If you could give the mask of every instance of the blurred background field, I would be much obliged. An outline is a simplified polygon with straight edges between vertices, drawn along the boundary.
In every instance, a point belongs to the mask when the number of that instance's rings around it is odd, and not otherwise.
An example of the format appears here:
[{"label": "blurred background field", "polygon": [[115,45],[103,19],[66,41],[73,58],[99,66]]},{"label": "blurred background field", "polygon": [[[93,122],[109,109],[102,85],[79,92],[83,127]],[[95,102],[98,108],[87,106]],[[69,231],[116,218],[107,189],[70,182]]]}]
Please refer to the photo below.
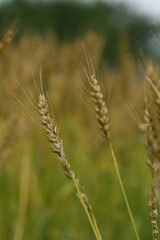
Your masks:
[{"label": "blurred background field", "polygon": [[[38,122],[37,112],[17,82],[18,81],[31,99],[37,100],[36,90],[33,79],[33,72],[38,85],[40,69],[42,71],[43,81],[54,109],[54,113],[61,136],[64,140],[64,146],[67,158],[81,183],[84,186],[95,213],[100,230],[104,239],[136,239],[133,230],[119,186],[110,154],[107,145],[99,133],[89,97],[89,88],[82,68],[86,63],[83,43],[90,55],[95,61],[102,80],[101,84],[105,99],[110,111],[112,139],[120,170],[128,198],[141,239],[152,239],[152,234],[148,204],[150,185],[150,174],[146,162],[146,156],[143,137],[139,130],[139,124],[134,109],[135,108],[141,120],[143,120],[145,64],[152,62],[158,70],[160,53],[158,35],[158,23],[149,17],[136,14],[122,5],[113,5],[102,2],[95,2],[89,3],[76,1],[72,2],[65,1],[35,2],[15,0],[8,3],[2,3],[0,7],[0,29],[1,39],[0,58],[0,150],[1,154],[0,163],[0,240],[23,240],[95,239],[80,203],[76,196],[73,185],[65,177],[63,172],[54,155],[51,152]],[[10,41],[3,44],[6,33],[10,33]],[[33,115],[38,127],[28,114],[28,109]]]}]

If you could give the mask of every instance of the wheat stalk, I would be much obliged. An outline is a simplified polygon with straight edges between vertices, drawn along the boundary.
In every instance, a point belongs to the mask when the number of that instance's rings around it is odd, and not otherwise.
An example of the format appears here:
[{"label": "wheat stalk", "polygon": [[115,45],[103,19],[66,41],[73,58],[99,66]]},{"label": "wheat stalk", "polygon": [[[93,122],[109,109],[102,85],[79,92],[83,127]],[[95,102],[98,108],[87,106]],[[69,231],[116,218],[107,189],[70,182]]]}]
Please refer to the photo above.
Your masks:
[{"label": "wheat stalk", "polygon": [[93,62],[90,58],[86,51],[86,55],[87,67],[88,68],[84,67],[84,70],[90,86],[90,94],[95,112],[96,114],[96,118],[98,123],[98,127],[100,130],[103,136],[108,143],[109,147],[111,153],[115,168],[118,179],[120,186],[125,202],[131,221],[134,229],[137,240],[140,240],[139,236],[131,210],[129,204],[125,191],[121,177],[115,155],[112,144],[110,130],[110,123],[109,112],[107,107],[102,93],[101,88],[96,76],[96,71]]},{"label": "wheat stalk", "polygon": [[151,113],[150,112],[150,106],[147,101],[146,99],[145,101],[145,110],[144,114],[145,124],[144,132],[145,138],[145,142],[148,159],[147,158],[147,163],[150,169],[150,171],[152,175],[152,181],[150,197],[149,202],[149,206],[151,210],[150,212],[151,218],[152,232],[153,236],[153,240],[157,240],[158,238],[158,232],[157,215],[156,196],[156,185],[155,187],[156,176],[157,166],[156,168],[157,152],[157,140],[155,137],[153,122]]},{"label": "wheat stalk", "polygon": [[43,91],[42,91],[39,96],[39,101],[38,103],[39,111],[41,118],[41,123],[43,124],[45,133],[47,138],[51,145],[51,151],[55,153],[58,157],[58,160],[62,167],[64,171],[67,178],[71,180],[72,180],[76,189],[77,195],[84,209],[95,236],[97,240],[102,240],[102,238],[99,231],[93,212],[92,208],[88,200],[87,195],[83,192],[78,179],[75,176],[75,174],[65,156],[63,145],[63,140],[60,139],[55,121],[55,120],[49,109],[48,102],[45,95]]},{"label": "wheat stalk", "polygon": [[159,77],[153,67],[152,65],[148,66],[146,79],[149,84],[150,87],[148,92],[146,93],[150,96],[149,103],[148,103],[147,98],[146,96],[145,105],[145,110],[144,114],[145,124],[144,133],[145,137],[145,141],[147,156],[148,156],[147,163],[149,166],[152,177],[151,194],[150,192],[149,206],[151,210],[150,213],[151,217],[152,231],[153,239],[156,240],[158,239],[158,235],[159,231],[157,221],[157,206],[156,195],[159,200],[159,177],[160,155],[160,147],[159,140],[160,140],[158,132],[158,128],[160,113],[160,81]]}]

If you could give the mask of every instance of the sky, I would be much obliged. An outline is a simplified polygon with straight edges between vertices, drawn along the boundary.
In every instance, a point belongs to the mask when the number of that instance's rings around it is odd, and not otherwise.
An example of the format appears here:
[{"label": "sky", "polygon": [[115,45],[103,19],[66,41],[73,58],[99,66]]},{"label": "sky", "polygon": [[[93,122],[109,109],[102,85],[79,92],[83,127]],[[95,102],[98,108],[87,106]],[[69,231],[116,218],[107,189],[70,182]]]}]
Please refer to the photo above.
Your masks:
[{"label": "sky", "polygon": [[[149,16],[150,17],[154,19],[152,20],[158,21],[156,20],[160,21],[160,0],[104,0],[102,1],[115,4],[118,3],[123,3],[128,6],[131,10],[136,10],[134,11],[139,12]],[[13,0],[11,0],[0,0],[0,3],[9,2]],[[83,2],[92,2],[96,0],[94,0],[83,0]],[[53,0],[31,0],[34,1],[55,1]]]},{"label": "sky", "polygon": [[105,0],[106,2],[119,3],[123,3],[130,7],[129,8],[133,9],[138,12],[148,15],[153,18],[156,18],[160,20],[160,0]]}]

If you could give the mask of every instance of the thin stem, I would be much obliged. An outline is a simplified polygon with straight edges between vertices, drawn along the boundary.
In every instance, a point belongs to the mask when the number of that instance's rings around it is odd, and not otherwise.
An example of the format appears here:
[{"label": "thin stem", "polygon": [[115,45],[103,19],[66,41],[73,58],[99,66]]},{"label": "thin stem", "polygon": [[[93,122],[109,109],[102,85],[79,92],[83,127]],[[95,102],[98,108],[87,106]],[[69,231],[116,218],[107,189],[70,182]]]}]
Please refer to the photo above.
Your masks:
[{"label": "thin stem", "polygon": [[79,188],[74,177],[72,177],[72,179],[74,183],[75,187],[77,191],[77,193],[79,197],[83,207],[85,211],[88,218],[89,222],[91,226],[95,236],[97,240],[101,240],[102,239],[97,232],[92,220],[88,210],[85,204],[83,199]]},{"label": "thin stem", "polygon": [[160,195],[157,191],[156,194],[157,199],[158,203],[159,208],[160,206]]},{"label": "thin stem", "polygon": [[92,212],[91,216],[92,214],[92,219],[95,227],[100,240],[102,240],[101,233],[100,235],[99,229],[97,225],[97,224],[94,214]]},{"label": "thin stem", "polygon": [[120,174],[117,162],[113,149],[112,144],[110,140],[108,140],[109,146],[111,153],[114,163],[118,179],[121,189],[126,205],[131,221],[136,235],[137,240],[140,240],[139,234],[138,233],[137,228],[135,224],[135,222],[133,218],[133,217],[128,201],[124,188]]}]

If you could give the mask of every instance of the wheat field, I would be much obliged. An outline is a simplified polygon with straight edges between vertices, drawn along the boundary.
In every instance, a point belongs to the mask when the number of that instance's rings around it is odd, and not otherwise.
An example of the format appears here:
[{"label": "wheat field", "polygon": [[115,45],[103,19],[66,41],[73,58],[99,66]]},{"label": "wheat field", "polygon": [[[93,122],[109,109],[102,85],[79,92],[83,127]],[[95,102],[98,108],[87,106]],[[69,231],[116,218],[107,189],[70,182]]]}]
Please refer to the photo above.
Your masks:
[{"label": "wheat field", "polygon": [[[119,46],[119,65],[113,69],[103,58],[104,40],[91,32],[86,34],[83,38],[77,39],[72,43],[60,43],[56,35],[50,34],[44,39],[38,36],[23,36],[16,45],[12,40],[15,31],[9,30],[1,40],[0,51],[0,98],[1,102],[0,113],[0,147],[1,151],[0,166],[0,239],[7,240],[18,240],[85,239],[96,239],[80,202],[77,198],[73,182],[69,179],[74,180],[73,174],[65,161],[60,160],[63,150],[67,160],[75,173],[84,195],[86,194],[92,207],[102,238],[98,235],[97,239],[137,239],[134,231],[119,184],[110,150],[105,140],[101,135],[97,125],[94,108],[95,101],[99,108],[99,99],[94,101],[94,88],[90,89],[86,73],[87,65],[86,54],[92,57],[96,76],[103,95],[103,100],[106,104],[107,110],[102,108],[108,118],[105,129],[111,133],[111,140],[124,187],[140,239],[158,239],[157,236],[152,236],[152,231],[156,230],[150,220],[156,221],[148,205],[151,188],[154,184],[154,174],[150,174],[150,170],[146,163],[148,152],[151,156],[150,145],[145,144],[148,135],[144,127],[145,121],[150,114],[154,123],[159,111],[152,108],[153,100],[150,101],[152,113],[147,109],[149,105],[145,104],[146,94],[148,90],[159,99],[157,82],[158,78],[158,64],[154,63],[154,69],[151,67],[152,63],[147,59],[141,59],[137,61],[131,56],[127,39],[122,36]],[[55,118],[59,136],[63,141],[63,148],[60,141],[54,138],[58,135],[55,126],[49,133],[49,141],[55,145],[52,149],[60,158],[50,151],[50,146],[44,135],[38,108],[39,94],[42,85],[50,110]],[[52,123],[51,116],[45,108],[41,113],[42,121],[46,127],[46,116]],[[99,114],[98,119],[102,134],[105,123]],[[40,110],[46,105],[44,98],[40,98]],[[159,199],[157,194],[157,209]],[[144,108],[148,115],[144,115]],[[159,216],[156,223],[159,225]],[[92,100],[90,96],[90,90],[92,94]],[[96,108],[96,113],[100,114]]]}]

